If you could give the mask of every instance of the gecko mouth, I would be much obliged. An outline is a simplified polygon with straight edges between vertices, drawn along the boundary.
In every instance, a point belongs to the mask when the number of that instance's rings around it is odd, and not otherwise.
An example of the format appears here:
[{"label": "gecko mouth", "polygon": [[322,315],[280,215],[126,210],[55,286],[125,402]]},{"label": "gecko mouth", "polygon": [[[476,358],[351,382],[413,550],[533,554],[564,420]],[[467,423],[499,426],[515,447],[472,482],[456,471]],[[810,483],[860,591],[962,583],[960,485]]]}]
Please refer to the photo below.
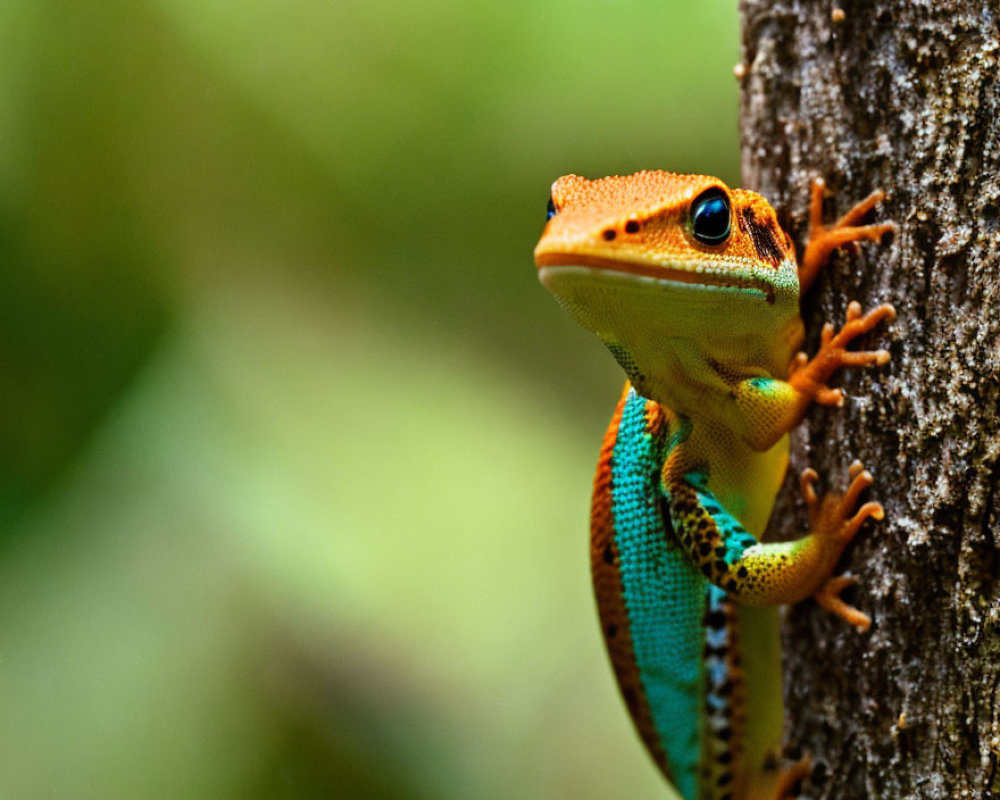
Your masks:
[{"label": "gecko mouth", "polygon": [[768,304],[775,304],[775,294],[773,286],[761,279],[729,273],[707,272],[702,267],[690,269],[622,261],[593,255],[551,252],[535,254],[536,265],[539,269],[551,266],[570,266],[595,268],[601,270],[690,284],[728,288],[757,290],[763,294]]}]

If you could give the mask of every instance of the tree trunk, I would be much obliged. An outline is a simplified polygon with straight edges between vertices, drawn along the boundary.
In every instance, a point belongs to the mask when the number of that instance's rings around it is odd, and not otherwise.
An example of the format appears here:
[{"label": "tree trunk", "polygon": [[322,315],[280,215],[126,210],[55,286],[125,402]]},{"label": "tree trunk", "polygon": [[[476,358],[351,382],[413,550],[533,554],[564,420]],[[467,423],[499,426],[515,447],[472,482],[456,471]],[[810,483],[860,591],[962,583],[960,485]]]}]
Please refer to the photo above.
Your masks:
[{"label": "tree trunk", "polygon": [[802,530],[804,514],[796,487],[798,472],[809,463],[832,488],[843,488],[849,461],[859,457],[877,477],[871,496],[885,504],[886,521],[865,526],[842,562],[860,581],[845,597],[874,618],[870,632],[860,635],[810,602],[788,611],[784,624],[787,753],[812,755],[815,767],[803,789],[814,798],[1000,798],[1000,581],[1000,533],[997,488],[1000,431],[998,230],[1000,217],[1000,2],[951,0],[845,2],[843,10],[807,0],[742,0],[743,32],[742,152],[744,186],[760,191],[779,209],[796,241],[804,242],[809,179],[822,174],[833,191],[826,212],[830,221],[878,186],[889,195],[876,217],[895,220],[899,229],[883,245],[863,244],[858,253],[839,253],[803,304],[808,350],[814,353],[822,321],[842,322],[848,300],[858,299],[866,309],[884,300],[895,304],[899,318],[861,344],[888,347],[893,359],[885,368],[847,371],[839,378],[847,396],[843,409],[813,408],[793,439],[792,465],[771,526],[781,539]]}]

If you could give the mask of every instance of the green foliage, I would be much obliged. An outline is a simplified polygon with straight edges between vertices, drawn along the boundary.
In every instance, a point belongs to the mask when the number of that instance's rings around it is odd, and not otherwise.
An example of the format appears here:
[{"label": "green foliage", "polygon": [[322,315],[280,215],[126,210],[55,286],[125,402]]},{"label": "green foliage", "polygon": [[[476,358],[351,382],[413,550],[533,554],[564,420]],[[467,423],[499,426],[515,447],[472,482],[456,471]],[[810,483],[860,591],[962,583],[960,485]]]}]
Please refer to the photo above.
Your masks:
[{"label": "green foliage", "polygon": [[587,581],[586,520],[590,470],[620,379],[609,357],[566,320],[535,280],[530,251],[543,224],[548,182],[568,171],[592,175],[654,167],[714,173],[736,183],[736,16],[729,3],[389,2],[110,0],[85,5],[18,0],[0,6],[0,87],[9,101],[0,120],[1,406],[0,539],[0,738],[7,754],[2,796],[467,798],[659,796],[659,779],[631,735],[602,652]]}]

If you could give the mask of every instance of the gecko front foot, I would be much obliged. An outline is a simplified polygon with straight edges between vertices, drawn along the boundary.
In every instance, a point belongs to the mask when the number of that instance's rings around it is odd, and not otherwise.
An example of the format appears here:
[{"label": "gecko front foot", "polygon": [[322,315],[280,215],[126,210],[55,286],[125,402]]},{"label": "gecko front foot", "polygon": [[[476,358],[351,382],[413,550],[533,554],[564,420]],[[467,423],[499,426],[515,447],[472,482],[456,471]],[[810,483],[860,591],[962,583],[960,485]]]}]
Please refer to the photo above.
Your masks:
[{"label": "gecko front foot", "polygon": [[828,260],[832,252],[841,247],[852,247],[860,240],[880,241],[885,234],[896,229],[892,221],[866,225],[857,225],[886,196],[882,190],[876,190],[845,213],[834,225],[827,227],[822,224],[822,208],[826,185],[822,178],[817,177],[812,181],[809,216],[809,236],[799,267],[800,290],[804,294]]},{"label": "gecko front foot", "polygon": [[887,350],[865,351],[850,351],[845,348],[857,337],[871,330],[883,320],[892,320],[896,312],[891,304],[883,304],[863,315],[860,304],[853,300],[848,306],[844,325],[837,334],[832,323],[827,322],[822,330],[820,349],[810,361],[804,352],[797,354],[790,367],[788,381],[800,394],[804,402],[814,401],[824,405],[843,406],[843,395],[840,389],[832,389],[825,384],[835,371],[844,366],[860,366],[885,365],[891,357]]},{"label": "gecko front foot", "polygon": [[[845,494],[828,493],[819,499],[814,486],[819,474],[811,468],[805,469],[801,476],[802,493],[808,508],[811,532],[827,541],[834,561],[857,533],[864,521],[869,518],[880,520],[884,517],[884,510],[881,504],[868,501],[855,511],[861,494],[873,483],[873,475],[856,459],[848,469],[851,482]],[[857,581],[851,576],[842,575],[828,578],[813,596],[817,603],[826,610],[842,618],[862,633],[870,627],[871,620],[867,615],[843,601],[839,595],[843,589]]]}]

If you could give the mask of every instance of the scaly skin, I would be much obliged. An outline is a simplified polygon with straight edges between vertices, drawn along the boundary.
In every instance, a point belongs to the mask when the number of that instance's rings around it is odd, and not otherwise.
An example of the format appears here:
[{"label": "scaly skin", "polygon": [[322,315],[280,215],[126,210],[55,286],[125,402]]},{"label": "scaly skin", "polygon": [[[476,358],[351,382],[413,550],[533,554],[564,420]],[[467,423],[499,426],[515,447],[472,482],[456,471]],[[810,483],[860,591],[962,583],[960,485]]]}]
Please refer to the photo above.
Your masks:
[{"label": "scaly skin", "polygon": [[857,462],[851,465],[847,492],[818,498],[812,469],[802,473],[802,490],[809,510],[810,532],[794,542],[759,543],[787,466],[788,436],[813,402],[840,406],[842,393],[826,385],[838,367],[886,364],[886,351],[848,351],[848,344],[895,314],[886,304],[865,314],[852,302],[840,332],[827,323],[813,359],[798,351],[804,336],[798,300],[836,248],[864,239],[878,241],[893,224],[857,225],[883,196],[876,191],[828,229],[821,224],[823,181],[813,182],[809,240],[800,265],[768,202],[753,192],[729,188],[716,178],[644,172],[591,181],[571,174],[553,184],[549,221],[534,254],[540,277],[574,319],[602,338],[629,378],[605,438],[594,482],[591,547],[593,576],[602,628],[619,685],[637,729],[654,760],[686,800],[786,800],[809,767],[804,759],[782,774],[777,769],[781,723],[780,645],[773,605],[812,598],[862,631],[870,620],[838,596],[851,579],[831,575],[841,554],[867,518],[883,518],[880,504],[859,502],[873,476]]}]

